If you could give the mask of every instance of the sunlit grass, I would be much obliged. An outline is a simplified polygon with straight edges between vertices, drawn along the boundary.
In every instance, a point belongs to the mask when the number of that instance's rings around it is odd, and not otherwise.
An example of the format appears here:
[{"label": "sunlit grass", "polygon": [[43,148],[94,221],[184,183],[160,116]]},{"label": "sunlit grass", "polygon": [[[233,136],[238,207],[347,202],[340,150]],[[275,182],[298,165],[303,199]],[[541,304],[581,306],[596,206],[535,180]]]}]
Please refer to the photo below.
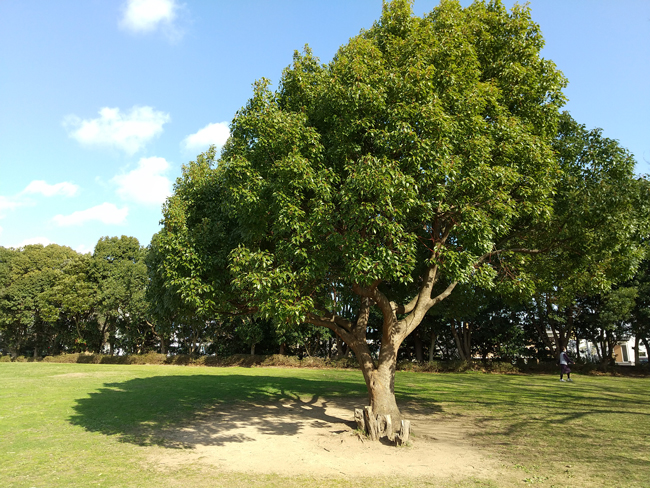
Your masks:
[{"label": "sunlit grass", "polygon": [[[422,486],[422,480],[356,479],[311,480],[305,477],[292,478],[217,472],[204,467],[184,465],[182,470],[160,471],[147,462],[147,454],[160,447],[158,430],[191,421],[194,416],[218,404],[275,401],[291,397],[364,397],[366,388],[358,371],[260,368],[199,368],[176,366],[136,366],[28,363],[1,363],[0,368],[0,485],[16,487],[112,486],[117,487],[174,487],[195,484],[215,486]],[[438,417],[456,416],[475,426],[473,441],[494,450],[512,476],[507,486],[513,486],[628,487],[647,487],[650,462],[650,379],[577,376],[574,384],[559,383],[555,376],[494,375],[473,373],[459,374],[430,374],[399,372],[397,379],[397,397],[402,405],[427,411]],[[431,484],[431,486],[470,487],[506,486],[504,480],[469,480]]]}]

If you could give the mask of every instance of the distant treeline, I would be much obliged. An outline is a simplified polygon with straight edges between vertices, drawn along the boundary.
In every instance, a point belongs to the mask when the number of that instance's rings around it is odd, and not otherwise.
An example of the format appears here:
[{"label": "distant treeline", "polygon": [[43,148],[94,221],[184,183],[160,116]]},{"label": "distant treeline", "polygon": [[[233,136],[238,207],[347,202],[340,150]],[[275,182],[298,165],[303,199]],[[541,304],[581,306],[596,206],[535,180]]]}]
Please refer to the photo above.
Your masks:
[{"label": "distant treeline", "polygon": [[[238,354],[287,355],[335,360],[351,356],[347,346],[328,329],[305,324],[298,327],[283,327],[270,320],[257,317],[221,317],[200,315],[167,285],[159,270],[155,236],[150,247],[142,247],[135,237],[101,237],[92,254],[83,254],[59,245],[30,245],[17,249],[0,247],[0,353],[36,358],[64,353],[101,353],[111,355],[131,355],[152,352],[167,356],[184,355],[194,358],[205,356],[227,357]],[[518,300],[474,287],[462,288],[439,306],[405,342],[400,350],[400,360],[435,361],[469,360],[476,358],[514,361],[518,358],[549,359],[555,357],[555,343],[566,343],[571,339],[587,339],[596,346],[596,360],[610,363],[615,344],[634,335],[649,351],[650,331],[647,318],[650,291],[648,262],[644,261],[633,279],[619,284],[606,293],[559,299],[556,293],[540,293]],[[381,317],[370,314],[369,340],[377,354],[379,348]]]}]

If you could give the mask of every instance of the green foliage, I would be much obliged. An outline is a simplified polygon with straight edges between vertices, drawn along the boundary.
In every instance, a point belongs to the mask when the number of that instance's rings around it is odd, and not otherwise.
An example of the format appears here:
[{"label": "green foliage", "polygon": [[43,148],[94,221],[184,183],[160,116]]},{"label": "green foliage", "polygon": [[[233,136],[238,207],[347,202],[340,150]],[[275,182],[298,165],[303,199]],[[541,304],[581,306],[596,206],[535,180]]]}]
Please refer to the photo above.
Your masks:
[{"label": "green foliage", "polygon": [[0,331],[4,347],[16,354],[24,347],[29,347],[34,356],[39,356],[60,333],[63,325],[59,323],[59,300],[57,292],[64,283],[69,283],[76,266],[77,253],[69,248],[53,244],[45,247],[41,245],[29,245],[20,250],[2,249],[0,257]]},{"label": "green foliage", "polygon": [[646,259],[639,268],[635,276],[628,285],[632,286],[637,291],[637,296],[633,307],[631,311],[631,332],[644,341],[649,355],[650,353],[650,260]]},{"label": "green foliage", "polygon": [[151,332],[147,319],[148,308],[145,295],[148,280],[147,267],[145,261],[146,251],[134,237],[122,236],[100,238],[95,247],[90,265],[90,277],[98,284],[99,302],[98,308],[101,319],[101,349],[107,341],[112,347],[119,346],[132,352],[139,352],[146,347],[147,334]]},{"label": "green foliage", "polygon": [[[627,313],[623,308],[629,308],[631,296],[623,300],[629,304],[625,305],[615,297],[623,298],[623,290],[611,291],[612,287],[631,279],[647,252],[646,238],[650,233],[650,195],[646,181],[634,175],[634,158],[615,141],[604,137],[600,130],[588,130],[565,113],[561,117],[557,138],[553,141],[562,173],[557,187],[552,218],[548,226],[531,234],[547,252],[530,261],[527,267],[528,276],[535,285],[535,293],[526,305],[528,319],[553,355],[557,354],[579,327],[580,338],[588,338],[596,342],[605,330],[613,331],[614,313],[621,320]],[[611,297],[607,301],[610,312],[595,304],[605,297]],[[610,334],[609,342],[624,339],[624,334]],[[549,341],[546,335],[547,328],[554,332],[554,341]],[[606,358],[612,355],[610,351],[603,353]]]},{"label": "green foliage", "polygon": [[[492,287],[522,260],[507,249],[522,247],[527,231],[549,222],[560,170],[552,148],[566,81],[552,63],[539,57],[543,39],[527,8],[516,6],[510,13],[499,3],[477,2],[465,10],[456,2],[446,1],[423,18],[414,17],[407,1],[386,2],[381,19],[340,48],[331,63],[322,65],[307,46],[284,72],[275,92],[264,79],[255,84],[253,96],[232,121],[230,138],[218,159],[213,149],[185,167],[164,210],[164,228],[159,235],[164,279],[192,306],[218,314],[251,313],[273,318],[279,328],[303,322],[312,314],[356,319],[360,300],[354,287],[370,287],[398,303],[418,295],[428,272],[443,283],[463,282]],[[335,295],[354,307],[341,307]],[[421,304],[417,318],[431,305]],[[520,279],[513,286],[527,286]]]}]

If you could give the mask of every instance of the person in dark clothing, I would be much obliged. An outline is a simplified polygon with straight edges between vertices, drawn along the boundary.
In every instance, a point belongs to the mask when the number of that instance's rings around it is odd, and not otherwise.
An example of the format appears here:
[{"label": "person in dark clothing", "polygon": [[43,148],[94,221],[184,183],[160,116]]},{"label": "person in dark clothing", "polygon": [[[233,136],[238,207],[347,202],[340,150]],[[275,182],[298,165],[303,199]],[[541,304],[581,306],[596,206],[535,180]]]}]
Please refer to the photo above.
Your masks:
[{"label": "person in dark clothing", "polygon": [[559,357],[560,373],[560,381],[564,383],[563,375],[566,374],[568,382],[572,382],[570,375],[572,370],[569,368],[569,364],[574,364],[574,362],[568,355],[564,347],[561,352]]}]

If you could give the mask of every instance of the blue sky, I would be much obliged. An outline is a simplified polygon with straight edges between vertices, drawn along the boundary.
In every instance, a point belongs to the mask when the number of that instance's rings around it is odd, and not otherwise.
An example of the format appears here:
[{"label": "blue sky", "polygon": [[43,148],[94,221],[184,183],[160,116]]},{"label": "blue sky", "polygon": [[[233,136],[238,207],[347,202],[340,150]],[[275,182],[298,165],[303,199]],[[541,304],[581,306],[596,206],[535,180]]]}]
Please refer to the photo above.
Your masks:
[{"label": "blue sky", "polygon": [[[227,124],[251,94],[251,83],[264,76],[277,83],[283,68],[290,64],[293,51],[309,44],[322,62],[329,62],[339,46],[380,17],[381,0],[243,0],[239,1],[121,0],[0,0],[0,246],[17,247],[33,242],[62,244],[89,253],[101,236],[132,235],[145,246],[159,229],[161,206],[183,164],[214,143],[222,144],[227,136]],[[602,128],[605,136],[618,140],[637,157],[637,173],[650,173],[650,2],[644,0],[532,0],[532,18],[539,23],[547,43],[542,56],[553,60],[569,79],[567,108],[580,123]],[[415,14],[431,11],[437,0],[414,0]]]}]

